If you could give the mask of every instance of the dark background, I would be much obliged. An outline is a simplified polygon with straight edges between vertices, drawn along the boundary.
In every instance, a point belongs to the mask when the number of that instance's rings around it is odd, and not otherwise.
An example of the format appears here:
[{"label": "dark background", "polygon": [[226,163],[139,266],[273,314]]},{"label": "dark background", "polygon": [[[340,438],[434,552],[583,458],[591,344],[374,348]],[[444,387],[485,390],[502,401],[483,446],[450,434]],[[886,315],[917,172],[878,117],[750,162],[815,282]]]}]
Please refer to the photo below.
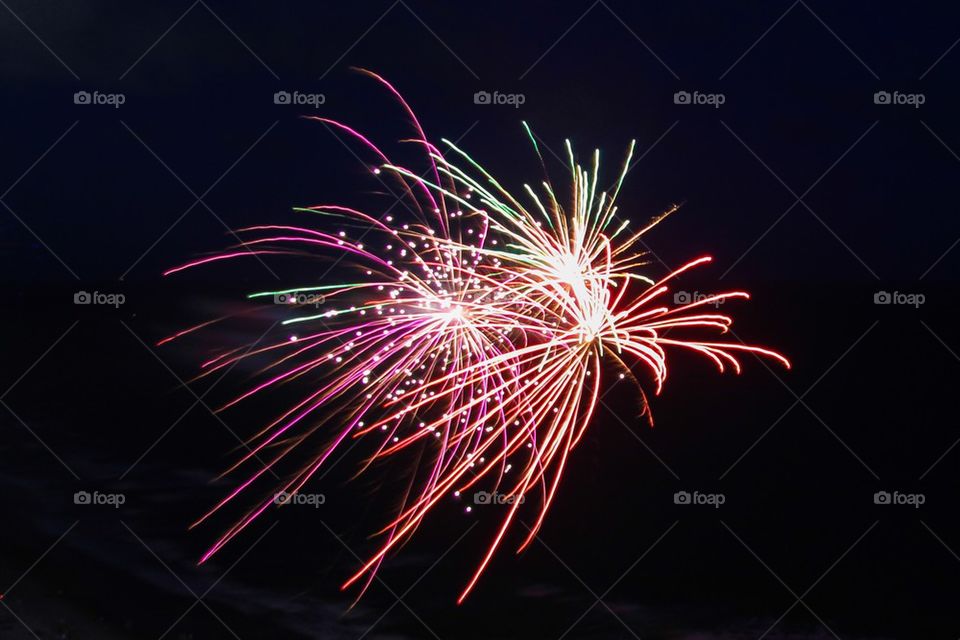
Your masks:
[{"label": "dark background", "polygon": [[[109,638],[956,638],[960,635],[960,521],[957,517],[958,238],[960,11],[937,3],[677,2],[310,3],[178,2],[148,3],[1,1],[0,29],[3,118],[0,122],[0,278],[3,284],[0,473],[5,520],[0,540],[0,638]],[[625,216],[640,221],[679,201],[685,206],[646,238],[656,257],[651,275],[709,251],[716,263],[680,282],[688,292],[744,287],[755,297],[731,307],[737,337],[778,348],[795,362],[789,373],[749,358],[743,376],[718,376],[705,361],[677,356],[665,392],[652,402],[657,428],[646,427],[628,386],[614,387],[574,458],[539,540],[519,558],[505,548],[464,606],[453,603],[489,537],[496,510],[445,505],[384,571],[355,609],[337,586],[377,542],[369,539],[404,479],[384,468],[350,482],[364,451],[352,450],[310,488],[327,496],[324,508],[272,510],[205,567],[194,563],[230,519],[186,530],[232,483],[213,479],[237,456],[238,439],[253,434],[285,398],[214,416],[210,410],[242,390],[248,371],[185,386],[209,352],[258,339],[279,317],[276,311],[158,349],[159,338],[245,305],[243,293],[300,281],[321,262],[248,261],[162,278],[161,271],[233,242],[227,228],[302,220],[289,208],[331,201],[383,211],[395,201],[371,175],[359,146],[298,115],[316,113],[346,121],[392,150],[411,131],[398,105],[350,65],[371,68],[391,80],[413,105],[430,136],[453,138],[514,189],[542,178],[519,121],[528,120],[545,147],[560,153],[568,136],[583,157],[599,146],[611,181],[630,138],[638,140],[638,158],[619,199]],[[125,294],[122,308],[73,305],[80,290]],[[74,491],[123,493],[123,507],[74,505]],[[279,90],[324,94],[320,108],[273,104]],[[675,505],[680,490],[724,494],[723,507]],[[925,294],[922,307],[873,304],[877,291]],[[477,91],[524,94],[522,107],[474,104]],[[74,92],[123,93],[123,106],[74,104]],[[723,106],[674,104],[676,91],[723,94]],[[877,491],[924,495],[922,507],[874,504]],[[924,95],[923,106],[874,104],[877,91]],[[545,151],[555,182],[564,167]]]}]

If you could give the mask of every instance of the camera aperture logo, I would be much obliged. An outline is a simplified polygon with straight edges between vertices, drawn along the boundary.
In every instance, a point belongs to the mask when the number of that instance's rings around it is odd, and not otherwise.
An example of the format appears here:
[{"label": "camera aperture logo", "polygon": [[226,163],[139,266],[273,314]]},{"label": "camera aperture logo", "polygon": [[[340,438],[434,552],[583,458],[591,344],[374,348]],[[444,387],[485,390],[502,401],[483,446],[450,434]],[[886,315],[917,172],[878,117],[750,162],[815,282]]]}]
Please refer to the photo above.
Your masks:
[{"label": "camera aperture logo", "polygon": [[104,93],[97,91],[90,92],[82,90],[73,93],[73,102],[77,105],[97,105],[110,106],[118,108],[125,103],[126,99],[125,94],[121,93]]},{"label": "camera aperture logo", "polygon": [[523,504],[525,501],[525,495],[506,494],[498,492],[477,491],[473,495],[473,502],[477,505],[511,505],[516,503]]},{"label": "camera aperture logo", "polygon": [[125,504],[126,500],[125,494],[119,493],[102,493],[98,491],[91,492],[85,491],[78,491],[74,493],[73,500],[74,504],[79,505],[110,506],[117,508]]},{"label": "camera aperture logo", "polygon": [[325,503],[325,494],[311,493],[302,493],[298,492],[292,493],[282,491],[275,494],[273,500],[274,504],[284,506],[289,505],[310,506],[317,508]]},{"label": "camera aperture logo", "polygon": [[104,293],[96,291],[91,293],[86,291],[79,291],[74,293],[73,300],[75,305],[102,305],[111,306],[118,308],[125,303],[125,295],[120,293]]},{"label": "camera aperture logo", "polygon": [[304,93],[297,91],[290,92],[286,91],[276,91],[273,96],[273,103],[279,105],[283,105],[304,106],[308,105],[316,108],[326,103],[325,94],[319,93]]},{"label": "camera aperture logo", "polygon": [[473,99],[475,104],[480,105],[509,105],[518,108],[526,102],[525,94],[519,93],[502,93],[498,91],[491,92],[485,91],[479,91],[474,93]]},{"label": "camera aperture logo", "polygon": [[690,92],[682,90],[674,93],[673,98],[674,104],[681,105],[704,105],[718,108],[725,103],[726,99],[724,93],[705,93],[697,91]]},{"label": "camera aperture logo", "polygon": [[718,508],[726,502],[725,494],[719,493],[704,493],[697,491],[692,492],[684,491],[679,491],[674,493],[673,498],[674,504],[681,505],[706,505]]},{"label": "camera aperture logo", "polygon": [[917,109],[926,102],[925,94],[921,93],[904,93],[897,91],[890,92],[886,91],[876,91],[873,96],[873,102],[877,105],[898,105],[911,106]]},{"label": "camera aperture logo", "polygon": [[299,292],[286,292],[275,294],[273,299],[274,304],[287,305],[294,305],[298,306],[311,305],[318,307],[325,303],[325,296],[318,294]]},{"label": "camera aperture logo", "polygon": [[918,508],[926,502],[925,494],[921,493],[904,493],[897,491],[890,492],[886,491],[879,491],[874,493],[873,498],[874,505],[904,505]]},{"label": "camera aperture logo", "polygon": [[[676,291],[673,297],[675,305],[685,305],[703,301],[712,296],[702,293],[696,291],[692,292],[686,291]],[[724,298],[721,297],[711,301],[708,304],[718,307],[723,304]]]},{"label": "camera aperture logo", "polygon": [[926,298],[924,294],[920,293],[905,293],[896,291],[892,292],[882,291],[877,291],[874,295],[874,304],[879,305],[898,305],[911,306],[918,308],[925,303]]}]

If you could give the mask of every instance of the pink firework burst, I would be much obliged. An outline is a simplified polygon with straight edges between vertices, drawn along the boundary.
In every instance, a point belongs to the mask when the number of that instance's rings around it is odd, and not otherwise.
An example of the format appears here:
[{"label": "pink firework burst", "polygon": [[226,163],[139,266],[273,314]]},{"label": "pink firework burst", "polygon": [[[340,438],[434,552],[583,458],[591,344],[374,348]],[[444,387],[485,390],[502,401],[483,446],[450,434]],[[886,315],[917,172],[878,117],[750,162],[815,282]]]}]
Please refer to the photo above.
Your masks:
[{"label": "pink firework burst", "polygon": [[255,435],[231,471],[263,455],[268,461],[212,508],[197,524],[237,498],[308,439],[320,438],[326,443],[322,451],[247,512],[202,557],[204,562],[276,502],[275,495],[297,494],[346,441],[363,437],[377,443],[365,466],[416,447],[422,450],[416,482],[382,530],[380,546],[343,586],[362,582],[365,590],[386,556],[411,537],[442,500],[482,486],[496,493],[507,506],[501,524],[457,601],[461,602],[474,587],[522,508],[536,508],[536,518],[520,545],[521,551],[535,538],[556,495],[569,456],[591,423],[603,384],[602,361],[609,361],[633,382],[652,426],[645,386],[659,394],[668,377],[668,350],[683,349],[702,355],[720,370],[741,371],[738,357],[748,352],[790,366],[785,356],[766,348],[722,340],[733,319],[714,310],[716,302],[750,296],[742,290],[720,293],[683,304],[669,304],[672,280],[711,259],[698,257],[656,281],[641,273],[647,262],[640,239],[676,206],[636,231],[618,215],[616,200],[632,156],[632,143],[612,189],[598,190],[599,151],[586,169],[577,163],[570,142],[566,142],[570,183],[558,191],[547,177],[537,189],[525,184],[525,195],[516,197],[453,142],[431,143],[410,107],[390,84],[372,72],[364,72],[391,91],[413,122],[414,139],[428,163],[424,174],[394,163],[375,143],[347,125],[324,118],[314,118],[350,136],[376,157],[378,178],[396,182],[412,212],[406,221],[338,205],[313,205],[299,210],[329,222],[321,227],[266,225],[239,230],[245,240],[230,250],[168,270],[167,275],[212,262],[266,254],[332,254],[344,259],[342,270],[356,274],[347,281],[253,293],[251,299],[285,296],[295,302],[284,324],[301,327],[299,337],[246,349],[238,348],[203,364],[204,376],[248,358],[270,357],[263,379],[226,405],[230,407],[282,384],[321,377],[322,383],[307,386],[301,398]]}]

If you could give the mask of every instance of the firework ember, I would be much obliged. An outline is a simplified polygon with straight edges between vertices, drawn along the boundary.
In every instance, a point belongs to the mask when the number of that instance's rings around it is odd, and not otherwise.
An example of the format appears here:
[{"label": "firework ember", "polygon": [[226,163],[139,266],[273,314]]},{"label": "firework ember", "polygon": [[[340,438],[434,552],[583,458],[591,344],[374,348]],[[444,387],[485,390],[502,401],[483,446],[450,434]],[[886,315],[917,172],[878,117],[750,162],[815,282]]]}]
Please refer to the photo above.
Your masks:
[{"label": "firework ember", "polygon": [[[432,145],[410,107],[393,87],[374,73],[365,72],[390,90],[407,113],[426,162],[424,173],[393,163],[381,148],[352,128],[330,119],[313,118],[347,135],[373,156],[376,178],[399,188],[410,213],[383,216],[340,205],[317,205],[299,209],[310,221],[301,226],[265,225],[239,230],[245,240],[231,250],[169,270],[167,274],[212,262],[265,254],[321,253],[344,259],[341,269],[357,274],[348,282],[298,285],[250,294],[253,300],[286,296],[312,304],[291,306],[295,313],[283,323],[298,330],[297,337],[222,355],[204,364],[203,375],[223,370],[246,358],[272,357],[263,379],[223,408],[292,381],[322,379],[248,442],[249,449],[230,470],[267,458],[265,462],[202,518],[201,522],[238,497],[306,440],[316,438],[325,443],[321,453],[255,506],[217,541],[201,559],[208,559],[274,503],[275,493],[298,493],[346,441],[371,438],[376,445],[366,464],[417,448],[422,452],[411,491],[401,492],[402,507],[384,526],[379,547],[344,585],[369,584],[385,557],[413,535],[433,509],[467,491],[485,488],[504,496],[505,512],[498,530],[458,599],[460,603],[473,588],[523,508],[536,513],[518,549],[524,549],[536,536],[557,492],[570,454],[589,427],[605,386],[602,362],[610,363],[636,387],[646,418],[653,424],[645,387],[659,393],[667,379],[667,351],[674,348],[698,352],[720,370],[740,371],[739,355],[750,353],[791,366],[785,357],[769,349],[716,339],[728,331],[733,319],[714,310],[720,301],[750,297],[742,291],[720,293],[683,304],[669,304],[671,282],[679,275],[711,260],[698,257],[656,281],[639,272],[647,262],[640,238],[676,207],[635,230],[618,213],[616,200],[631,161],[632,142],[611,190],[598,189],[600,154],[595,151],[587,169],[578,164],[568,141],[569,182],[557,190],[548,178],[516,197],[453,142]],[[537,156],[540,152],[531,131],[524,125]]]}]

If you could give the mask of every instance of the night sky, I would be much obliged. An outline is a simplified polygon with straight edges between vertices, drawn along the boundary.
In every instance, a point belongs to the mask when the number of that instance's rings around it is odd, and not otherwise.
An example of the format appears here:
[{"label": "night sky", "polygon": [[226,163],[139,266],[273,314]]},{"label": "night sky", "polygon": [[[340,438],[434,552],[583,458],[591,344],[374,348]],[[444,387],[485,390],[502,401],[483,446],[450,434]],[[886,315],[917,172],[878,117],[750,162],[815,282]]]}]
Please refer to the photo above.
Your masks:
[{"label": "night sky", "polygon": [[[960,167],[960,10],[932,3],[708,2],[262,3],[216,1],[133,3],[1,0],[0,257],[4,332],[0,333],[0,479],[6,519],[0,537],[0,638],[204,639],[211,638],[528,639],[957,638],[960,634],[960,536],[956,394],[960,373],[960,219],[956,196]],[[163,277],[162,271],[233,244],[232,228],[305,222],[293,207],[332,202],[380,213],[398,207],[395,195],[370,172],[374,158],[341,133],[303,115],[340,119],[412,163],[418,156],[398,141],[414,135],[404,113],[383,88],[350,68],[365,67],[387,77],[413,106],[429,137],[453,139],[515,192],[542,180],[542,170],[520,123],[530,123],[555,183],[564,179],[564,138],[585,158],[599,147],[610,183],[632,138],[638,150],[619,199],[623,215],[641,223],[676,203],[682,208],[647,236],[654,277],[706,253],[715,261],[677,285],[691,294],[729,288],[749,290],[752,301],[727,305],[738,337],[778,349],[795,363],[788,373],[749,357],[742,376],[720,375],[705,361],[678,354],[649,429],[629,384],[614,385],[573,457],[544,528],[531,548],[517,557],[512,538],[463,606],[454,603],[498,521],[496,510],[444,504],[412,542],[390,559],[357,607],[339,585],[378,542],[372,537],[408,477],[385,464],[354,480],[367,449],[350,450],[310,487],[327,498],[323,506],[272,510],[203,568],[195,561],[242,510],[187,530],[238,479],[217,477],[238,457],[238,447],[298,393],[294,388],[221,414],[210,411],[245,390],[253,370],[190,382],[209,355],[260,339],[286,311],[277,307],[158,348],[157,341],[192,324],[251,308],[244,294],[320,276],[327,262],[264,257]],[[722,506],[677,504],[677,492],[723,495]],[[97,293],[123,304],[75,304],[80,292]],[[78,493],[112,497],[123,504],[84,504]]]}]

